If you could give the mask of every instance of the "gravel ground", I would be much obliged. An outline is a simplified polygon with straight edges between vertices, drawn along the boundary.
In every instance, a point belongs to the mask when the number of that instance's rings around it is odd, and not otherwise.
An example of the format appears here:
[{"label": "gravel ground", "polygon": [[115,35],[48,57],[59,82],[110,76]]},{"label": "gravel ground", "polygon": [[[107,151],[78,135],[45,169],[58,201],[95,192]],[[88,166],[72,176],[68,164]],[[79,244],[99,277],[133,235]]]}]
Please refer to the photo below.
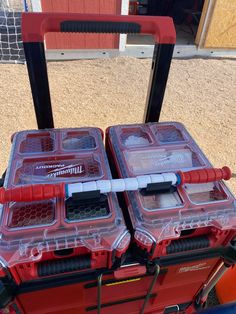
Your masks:
[{"label": "gravel ground", "polygon": [[[151,60],[143,60],[131,58],[118,58],[105,60],[91,60],[67,62],[55,62],[48,65],[53,107],[55,114],[55,127],[67,127],[98,126],[104,129],[109,125],[131,123],[137,123],[142,121]],[[192,59],[190,60],[173,60],[161,118],[161,121],[179,121],[185,124],[188,129],[215,167],[229,165],[236,173],[236,88],[236,60],[212,60]],[[27,74],[26,65],[8,65],[0,64],[0,76],[1,114],[0,118],[1,132],[1,145],[0,170],[2,171],[6,168],[10,147],[10,135],[19,130],[36,128],[36,126]],[[232,180],[229,184],[233,191],[236,192],[236,180]]]}]

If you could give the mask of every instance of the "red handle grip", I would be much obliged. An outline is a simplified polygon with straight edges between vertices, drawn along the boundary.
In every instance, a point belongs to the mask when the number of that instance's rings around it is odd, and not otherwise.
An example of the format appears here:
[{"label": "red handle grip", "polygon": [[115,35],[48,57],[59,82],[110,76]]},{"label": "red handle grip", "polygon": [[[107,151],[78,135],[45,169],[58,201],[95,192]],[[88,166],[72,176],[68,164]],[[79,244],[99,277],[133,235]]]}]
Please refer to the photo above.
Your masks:
[{"label": "red handle grip", "polygon": [[0,203],[2,204],[13,201],[18,202],[29,202],[50,199],[56,197],[65,197],[65,185],[64,183],[60,183],[55,185],[51,184],[33,185],[29,185],[8,189],[0,188]]},{"label": "red handle grip", "polygon": [[194,170],[186,172],[178,172],[179,175],[181,180],[181,184],[190,183],[188,184],[201,183],[205,183],[217,181],[222,180],[228,180],[231,178],[232,174],[230,168],[229,168],[225,166],[221,169],[213,168],[206,169]]},{"label": "red handle grip", "polygon": [[[163,44],[174,44],[176,41],[176,34],[174,24],[172,18],[168,17],[148,16],[132,16],[110,15],[87,14],[69,13],[22,13],[22,36],[23,42],[43,42],[44,36],[47,32],[61,32],[61,23],[70,21],[79,22],[88,22],[107,23],[111,22],[116,23],[137,23],[140,27],[140,34],[148,34],[153,35],[156,43]],[[89,29],[83,32],[90,32]]]},{"label": "red handle grip", "polygon": [[[0,203],[2,204],[13,201],[18,202],[28,202],[44,200],[49,199],[56,197],[60,197],[64,198],[66,196],[64,183],[60,183],[58,184],[47,184],[27,185],[8,189],[0,188]],[[217,181],[224,179],[224,180],[228,180],[232,177],[231,171],[228,167],[224,167],[221,169],[213,169],[215,168],[195,170],[187,172],[178,172],[180,179],[180,184],[191,183],[205,183]]]}]

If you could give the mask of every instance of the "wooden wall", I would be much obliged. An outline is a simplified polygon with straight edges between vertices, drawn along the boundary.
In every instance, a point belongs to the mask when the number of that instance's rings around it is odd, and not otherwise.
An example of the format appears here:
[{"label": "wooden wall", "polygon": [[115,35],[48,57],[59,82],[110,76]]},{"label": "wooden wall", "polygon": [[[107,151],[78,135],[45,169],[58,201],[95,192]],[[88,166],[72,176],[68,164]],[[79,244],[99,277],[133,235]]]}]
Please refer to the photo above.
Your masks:
[{"label": "wooden wall", "polygon": [[204,48],[211,48],[232,49],[236,49],[236,0],[214,0],[214,6],[213,10],[212,15],[209,22],[208,30],[207,30],[204,44]]},{"label": "wooden wall", "polygon": [[[46,48],[49,49],[119,49],[119,36],[110,34],[66,34],[56,33],[50,34],[50,33],[46,35]],[[63,12],[86,13],[111,14],[121,14],[121,0],[41,0],[42,12]]]}]

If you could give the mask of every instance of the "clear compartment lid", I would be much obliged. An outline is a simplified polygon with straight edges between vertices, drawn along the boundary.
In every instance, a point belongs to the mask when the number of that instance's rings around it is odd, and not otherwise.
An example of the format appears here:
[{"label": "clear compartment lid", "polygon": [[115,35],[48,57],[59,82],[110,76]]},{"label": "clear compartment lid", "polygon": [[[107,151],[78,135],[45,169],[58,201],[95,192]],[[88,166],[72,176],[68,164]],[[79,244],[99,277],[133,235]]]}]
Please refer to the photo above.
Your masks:
[{"label": "clear compartment lid", "polygon": [[14,184],[26,184],[43,182],[47,181],[48,182],[74,180],[72,181],[97,180],[103,176],[103,168],[104,168],[98,155],[94,154],[87,154],[83,156],[76,155],[63,157],[59,155],[53,157],[33,159],[26,159],[18,162],[18,168],[15,174]]},{"label": "clear compartment lid", "polygon": [[[183,187],[178,187],[177,191],[164,193],[160,192],[146,195],[141,191],[127,193],[129,205],[129,211],[135,233],[135,237],[139,237],[143,243],[148,243],[159,242],[165,239],[171,239],[179,237],[180,231],[195,228],[213,226],[222,230],[229,230],[236,229],[236,208],[235,199],[223,182],[216,183],[193,185],[187,185]],[[204,154],[182,124],[170,122],[164,123],[151,123],[143,125],[123,126],[119,126],[111,127],[108,132],[110,146],[122,177],[126,177],[149,174],[166,172],[187,171],[199,168],[207,168],[212,166]],[[135,127],[145,131],[146,136],[154,139],[151,145],[144,147],[137,145],[132,145],[132,147],[122,145],[122,132],[129,129],[135,129]]]},{"label": "clear compartment lid", "polygon": [[203,166],[204,164],[199,157],[190,147],[186,146],[185,147],[163,148],[157,148],[138,150],[139,149],[132,150],[128,150],[124,151],[124,156],[129,170],[133,175],[145,174],[158,173],[162,172],[178,170],[183,169],[189,169]]},{"label": "clear compartment lid", "polygon": [[[59,198],[28,203],[8,203],[1,207],[2,211],[0,228],[1,232],[0,253],[6,264],[12,265],[23,262],[40,259],[42,253],[67,248],[85,247],[92,252],[120,250],[129,242],[130,237],[124,222],[122,213],[115,193],[110,193],[105,195],[101,195],[101,199],[88,202],[73,202],[70,198],[66,200]],[[69,182],[79,182],[102,179],[110,179],[111,175],[100,129],[84,128],[82,129],[69,129],[38,131],[26,131],[14,134],[10,160],[5,183],[6,188],[18,185],[31,184]]]}]

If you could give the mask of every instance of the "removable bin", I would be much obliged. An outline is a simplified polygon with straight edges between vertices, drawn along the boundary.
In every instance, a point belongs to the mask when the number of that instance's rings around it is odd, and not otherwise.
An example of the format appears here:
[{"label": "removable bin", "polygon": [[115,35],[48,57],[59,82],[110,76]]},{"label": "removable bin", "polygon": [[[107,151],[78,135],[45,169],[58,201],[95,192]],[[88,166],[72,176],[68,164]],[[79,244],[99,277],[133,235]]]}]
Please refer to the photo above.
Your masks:
[{"label": "removable bin", "polygon": [[85,131],[83,132],[79,132],[73,131],[75,132],[69,132],[65,134],[62,140],[62,148],[67,151],[84,150],[86,150],[95,149],[97,145],[96,142],[95,137],[90,134],[88,134],[90,133]]},{"label": "removable bin", "polygon": [[55,201],[49,200],[45,200],[45,201],[29,203],[30,204],[24,203],[14,203],[11,205],[9,207],[8,221],[7,226],[14,229],[17,228],[21,229],[31,227],[51,225],[55,220]]},{"label": "removable bin", "polygon": [[177,124],[173,125],[159,125],[157,124],[151,128],[157,140],[160,144],[169,144],[167,143],[174,144],[183,143],[187,141],[189,139],[188,138],[183,131],[183,129],[180,125],[178,126]]},{"label": "removable bin", "polygon": [[19,153],[24,154],[26,154],[31,153],[29,154],[38,153],[44,153],[53,152],[56,148],[55,135],[51,132],[42,132],[40,133],[31,133],[25,134],[22,138],[21,142],[19,145]]}]

